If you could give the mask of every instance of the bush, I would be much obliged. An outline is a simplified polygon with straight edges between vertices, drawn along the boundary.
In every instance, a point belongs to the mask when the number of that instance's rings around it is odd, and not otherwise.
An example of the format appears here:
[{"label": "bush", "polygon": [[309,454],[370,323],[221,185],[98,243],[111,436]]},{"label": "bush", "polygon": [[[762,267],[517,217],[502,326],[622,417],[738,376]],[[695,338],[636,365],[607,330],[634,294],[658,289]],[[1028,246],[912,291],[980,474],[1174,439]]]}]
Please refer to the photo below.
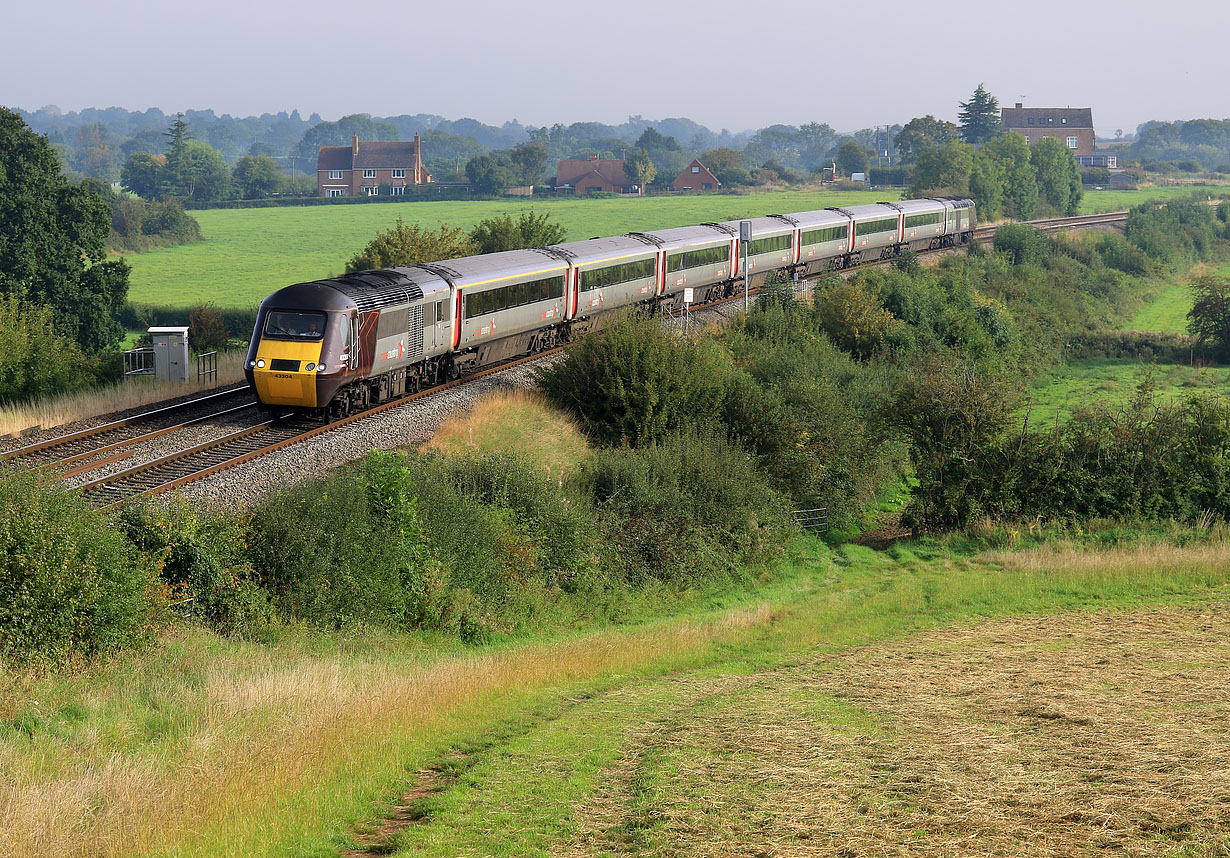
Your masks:
[{"label": "bush", "polygon": [[1041,231],[1027,224],[1006,224],[997,228],[993,240],[993,246],[996,251],[1007,253],[1014,265],[1038,264],[1050,249],[1050,242]]},{"label": "bush", "polygon": [[234,515],[211,515],[197,511],[183,497],[175,497],[165,506],[160,503],[126,506],[121,516],[121,524],[126,537],[145,557],[167,587],[173,604],[182,604],[180,613],[199,618],[219,632],[243,634],[261,629],[273,619],[273,613],[266,594],[259,586],[246,554],[249,531],[245,519]]},{"label": "bush", "polygon": [[228,345],[229,333],[222,315],[211,302],[193,308],[189,313],[188,319],[189,327],[189,341],[193,348],[199,353],[224,349]]},{"label": "bush", "polygon": [[0,474],[0,659],[12,666],[42,661],[56,663],[100,653],[142,640],[162,601],[155,574],[133,551],[120,532],[78,495],[65,492],[58,481],[42,482],[38,476],[23,471]]},{"label": "bush", "polygon": [[620,553],[617,567],[632,584],[645,575],[664,581],[694,581],[710,576],[741,575],[746,564],[765,560],[784,537],[789,527],[789,506],[783,497],[771,489],[749,455],[715,434],[689,432],[638,448],[601,450],[585,473],[584,482],[602,516],[610,544]]},{"label": "bush", "polygon": [[394,458],[379,457],[365,461],[364,467],[339,470],[319,480],[291,487],[258,504],[252,513],[252,567],[278,609],[286,616],[329,627],[342,627],[356,623],[412,624],[418,611],[413,599],[428,571],[423,564],[422,535],[413,498],[405,491],[407,481]]},{"label": "bush", "polygon": [[86,387],[93,380],[90,365],[76,343],[56,332],[51,308],[25,302],[14,295],[0,296],[0,402],[14,402]]},{"label": "bush", "polygon": [[654,444],[688,427],[713,425],[722,404],[725,379],[730,370],[729,360],[711,340],[697,343],[668,334],[660,325],[627,316],[604,331],[587,336],[566,351],[563,359],[539,373],[538,380],[549,400],[577,417],[588,434],[602,444]]}]

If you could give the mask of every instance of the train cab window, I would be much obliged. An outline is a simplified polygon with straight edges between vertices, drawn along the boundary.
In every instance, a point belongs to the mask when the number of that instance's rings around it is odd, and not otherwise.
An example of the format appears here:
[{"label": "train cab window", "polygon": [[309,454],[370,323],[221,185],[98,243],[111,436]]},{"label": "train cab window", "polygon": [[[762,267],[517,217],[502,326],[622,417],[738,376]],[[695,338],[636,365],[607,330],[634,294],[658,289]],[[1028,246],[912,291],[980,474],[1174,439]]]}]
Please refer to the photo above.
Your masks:
[{"label": "train cab window", "polygon": [[324,334],[326,318],[324,313],[318,312],[283,311],[271,311],[266,318],[265,335],[276,338],[316,340],[320,340]]},{"label": "train cab window", "polygon": [[434,321],[437,323],[441,322],[445,320],[445,301],[439,301],[435,303],[435,316]]}]

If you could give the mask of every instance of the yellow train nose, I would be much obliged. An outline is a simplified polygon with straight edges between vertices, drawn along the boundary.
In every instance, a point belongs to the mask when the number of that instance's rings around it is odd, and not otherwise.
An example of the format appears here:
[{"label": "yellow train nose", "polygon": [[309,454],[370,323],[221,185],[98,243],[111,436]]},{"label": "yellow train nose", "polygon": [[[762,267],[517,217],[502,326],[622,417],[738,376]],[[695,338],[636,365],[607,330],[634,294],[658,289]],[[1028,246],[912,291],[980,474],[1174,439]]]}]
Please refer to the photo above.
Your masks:
[{"label": "yellow train nose", "polygon": [[[316,364],[320,362],[321,346],[320,341],[291,341],[262,339],[257,354],[255,366],[251,368],[258,397],[263,404],[313,408],[317,407],[316,382]],[[306,369],[311,364],[312,370]]]}]

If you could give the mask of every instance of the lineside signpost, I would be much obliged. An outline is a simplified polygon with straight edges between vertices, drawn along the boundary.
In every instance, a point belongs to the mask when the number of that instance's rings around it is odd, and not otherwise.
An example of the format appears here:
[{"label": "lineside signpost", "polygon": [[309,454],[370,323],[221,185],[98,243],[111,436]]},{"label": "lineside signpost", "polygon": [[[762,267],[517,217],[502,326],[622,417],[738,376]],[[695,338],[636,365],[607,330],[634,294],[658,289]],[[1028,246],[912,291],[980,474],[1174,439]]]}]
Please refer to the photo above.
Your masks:
[{"label": "lineside signpost", "polygon": [[748,245],[751,240],[751,222],[747,220],[740,221],[740,237],[742,274],[744,281],[744,310],[746,314],[750,308],[748,273]]}]

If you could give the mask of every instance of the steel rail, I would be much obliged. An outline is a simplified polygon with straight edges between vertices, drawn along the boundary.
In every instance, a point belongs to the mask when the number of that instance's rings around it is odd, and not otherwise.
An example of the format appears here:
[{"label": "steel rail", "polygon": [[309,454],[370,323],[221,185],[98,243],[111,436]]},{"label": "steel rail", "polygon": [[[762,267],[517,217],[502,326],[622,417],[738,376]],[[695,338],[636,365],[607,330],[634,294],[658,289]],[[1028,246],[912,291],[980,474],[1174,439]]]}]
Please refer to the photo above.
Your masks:
[{"label": "steel rail", "polygon": [[177,412],[200,406],[216,400],[243,394],[248,388],[246,384],[146,412],[62,435],[0,453],[0,462],[5,462],[28,458],[40,453],[98,436],[115,432]]}]

